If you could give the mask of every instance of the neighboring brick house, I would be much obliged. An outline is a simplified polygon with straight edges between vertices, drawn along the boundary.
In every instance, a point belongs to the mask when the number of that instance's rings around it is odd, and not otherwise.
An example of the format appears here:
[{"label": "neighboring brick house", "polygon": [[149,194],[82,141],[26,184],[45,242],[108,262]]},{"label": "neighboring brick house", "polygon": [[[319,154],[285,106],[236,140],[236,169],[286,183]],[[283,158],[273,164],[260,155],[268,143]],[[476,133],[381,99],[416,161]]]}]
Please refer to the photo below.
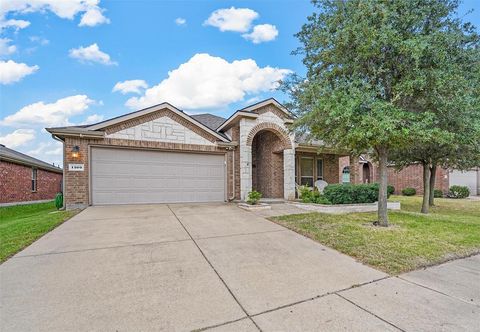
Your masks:
[{"label": "neighboring brick house", "polygon": [[56,194],[62,190],[62,184],[63,170],[60,168],[14,150],[8,148],[0,144],[0,204],[11,204],[25,202],[50,200],[54,198]]},{"label": "neighboring brick house", "polygon": [[274,99],[270,98],[237,111],[227,119],[210,114],[189,115],[167,103],[161,104],[91,125],[54,128],[46,128],[52,135],[64,142],[65,187],[64,198],[67,208],[82,208],[89,205],[179,202],[212,202],[234,200],[244,200],[252,189],[260,190],[265,198],[295,199],[296,183],[310,185],[321,178],[330,183],[337,183],[341,180],[338,173],[339,159],[349,154],[324,147],[320,142],[313,142],[301,137],[297,138],[287,129],[294,119],[288,110]]},{"label": "neighboring brick house", "polygon": [[[471,195],[480,195],[480,170],[476,168],[466,171],[451,170],[443,168],[438,168],[436,172],[435,189],[441,190],[445,195],[452,185],[460,185],[469,187]],[[417,163],[408,166],[398,171],[393,165],[388,167],[388,184],[395,186],[395,194],[401,194],[401,191],[406,188],[415,188],[418,195],[423,194],[423,168],[421,164]],[[339,176],[344,178],[342,182],[361,183],[378,182],[378,168],[375,162],[370,159],[367,156],[361,155],[354,164],[358,175],[354,181],[348,180],[348,176],[344,176],[353,168],[350,162],[350,158],[346,157],[340,158],[339,172]]]}]

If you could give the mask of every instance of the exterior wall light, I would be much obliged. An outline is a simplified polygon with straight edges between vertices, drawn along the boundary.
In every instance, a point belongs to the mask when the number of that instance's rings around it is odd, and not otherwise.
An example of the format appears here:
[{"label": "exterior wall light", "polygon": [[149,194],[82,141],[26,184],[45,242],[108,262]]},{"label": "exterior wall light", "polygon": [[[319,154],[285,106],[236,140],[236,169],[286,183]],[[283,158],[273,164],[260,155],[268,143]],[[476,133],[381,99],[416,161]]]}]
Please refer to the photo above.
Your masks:
[{"label": "exterior wall light", "polygon": [[77,158],[79,157],[79,153],[80,149],[79,146],[73,146],[72,151],[71,149],[71,154],[72,158]]}]

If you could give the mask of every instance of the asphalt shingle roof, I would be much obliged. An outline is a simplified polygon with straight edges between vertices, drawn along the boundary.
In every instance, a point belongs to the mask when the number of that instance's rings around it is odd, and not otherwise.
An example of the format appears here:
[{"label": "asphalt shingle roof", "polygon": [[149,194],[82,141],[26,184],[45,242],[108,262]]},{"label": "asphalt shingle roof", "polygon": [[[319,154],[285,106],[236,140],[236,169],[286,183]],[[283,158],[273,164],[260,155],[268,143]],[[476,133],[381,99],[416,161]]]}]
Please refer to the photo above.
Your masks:
[{"label": "asphalt shingle roof", "polygon": [[225,118],[211,114],[207,113],[203,114],[201,114],[191,115],[192,118],[209,128],[213,130],[216,130],[225,120]]},{"label": "asphalt shingle roof", "polygon": [[39,168],[48,170],[53,171],[59,173],[63,173],[62,168],[58,167],[27,155],[6,147],[0,143],[0,160],[4,160],[21,163],[25,165],[34,166]]}]

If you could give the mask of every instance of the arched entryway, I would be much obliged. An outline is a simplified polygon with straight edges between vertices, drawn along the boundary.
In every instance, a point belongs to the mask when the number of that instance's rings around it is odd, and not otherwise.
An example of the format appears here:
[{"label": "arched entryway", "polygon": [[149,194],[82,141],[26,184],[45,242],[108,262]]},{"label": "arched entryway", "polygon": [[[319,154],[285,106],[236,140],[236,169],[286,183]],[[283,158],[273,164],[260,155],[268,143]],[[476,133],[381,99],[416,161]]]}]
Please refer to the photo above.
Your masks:
[{"label": "arched entryway", "polygon": [[363,183],[371,183],[371,170],[370,163],[368,162],[363,164],[363,173],[362,175]]},{"label": "arched entryway", "polygon": [[254,189],[262,193],[264,198],[275,198],[294,199],[295,195],[295,152],[292,141],[286,129],[278,124],[270,122],[260,122],[250,128],[242,138],[242,131],[241,129],[240,146],[240,189],[242,201],[246,199],[249,192]]},{"label": "arched entryway", "polygon": [[267,130],[262,130],[255,135],[252,142],[252,189],[260,192],[266,198],[284,198],[284,157],[283,153],[284,147],[282,140],[274,132]]}]

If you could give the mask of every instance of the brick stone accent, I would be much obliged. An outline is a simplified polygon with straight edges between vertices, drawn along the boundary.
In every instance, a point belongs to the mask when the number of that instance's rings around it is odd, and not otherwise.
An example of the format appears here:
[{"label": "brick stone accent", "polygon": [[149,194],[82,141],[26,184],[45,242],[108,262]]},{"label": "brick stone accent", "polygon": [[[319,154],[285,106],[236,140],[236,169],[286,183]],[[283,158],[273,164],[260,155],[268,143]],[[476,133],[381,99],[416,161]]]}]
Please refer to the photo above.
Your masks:
[{"label": "brick stone accent", "polygon": [[57,193],[61,191],[62,181],[62,174],[37,168],[37,190],[33,193],[31,189],[32,171],[32,167],[0,160],[0,203],[10,203],[53,199]]},{"label": "brick stone accent", "polygon": [[282,111],[275,106],[270,104],[270,105],[265,106],[254,110],[253,112],[258,114],[260,115],[266,113],[271,113],[282,119],[291,118],[288,116]]},{"label": "brick stone accent", "polygon": [[214,145],[214,143],[168,117],[169,116],[162,116],[162,117],[113,133],[107,135],[108,138],[155,141],[190,144],[210,145]]},{"label": "brick stone accent", "polygon": [[107,135],[150,122],[163,117],[167,117],[184,127],[187,128],[198,135],[208,140],[213,143],[219,139],[216,136],[209,133],[204,130],[190,121],[180,116],[168,109],[163,109],[148,114],[146,115],[128,120],[121,123],[110,126],[104,129]]},{"label": "brick stone accent", "polygon": [[269,122],[263,122],[256,125],[250,130],[245,144],[251,146],[253,142],[255,135],[263,130],[267,130],[275,133],[283,144],[284,149],[292,149],[292,144],[289,138],[288,132],[277,124]]}]

